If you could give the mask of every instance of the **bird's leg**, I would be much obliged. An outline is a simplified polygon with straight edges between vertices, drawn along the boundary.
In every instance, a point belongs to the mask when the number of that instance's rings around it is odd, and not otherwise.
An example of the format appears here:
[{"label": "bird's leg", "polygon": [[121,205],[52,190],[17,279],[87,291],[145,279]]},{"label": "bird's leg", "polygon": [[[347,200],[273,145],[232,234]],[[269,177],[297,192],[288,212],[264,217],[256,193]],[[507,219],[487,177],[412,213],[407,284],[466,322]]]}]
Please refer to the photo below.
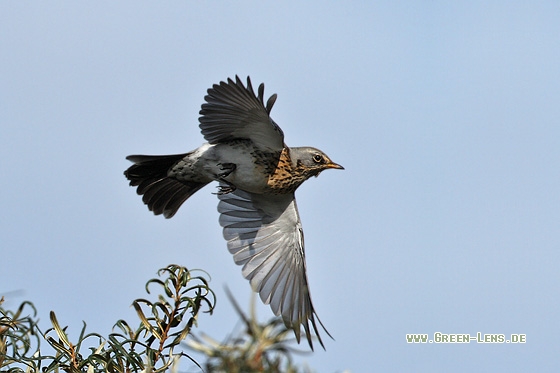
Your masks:
[{"label": "bird's leg", "polygon": [[219,164],[221,172],[217,175],[217,179],[222,183],[227,185],[218,185],[219,191],[214,194],[222,195],[234,192],[237,188],[231,183],[224,179],[228,176],[236,169],[236,164],[232,163],[221,163]]},{"label": "bird's leg", "polygon": [[234,163],[219,163],[218,166],[220,167],[220,171],[223,171],[216,175],[218,179],[222,179],[230,175],[236,168],[236,164]]}]

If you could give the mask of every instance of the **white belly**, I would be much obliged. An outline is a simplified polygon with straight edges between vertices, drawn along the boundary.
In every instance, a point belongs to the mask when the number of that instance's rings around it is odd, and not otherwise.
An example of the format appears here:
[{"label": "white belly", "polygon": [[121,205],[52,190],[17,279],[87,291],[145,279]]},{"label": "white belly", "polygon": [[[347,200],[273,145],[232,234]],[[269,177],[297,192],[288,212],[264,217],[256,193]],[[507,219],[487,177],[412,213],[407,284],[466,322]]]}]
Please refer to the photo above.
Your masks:
[{"label": "white belly", "polygon": [[206,146],[199,160],[199,164],[203,165],[204,173],[215,180],[220,180],[217,176],[223,173],[222,165],[231,163],[236,165],[235,170],[228,175],[222,178],[224,180],[245,191],[255,193],[263,193],[267,185],[268,177],[263,166],[256,165],[254,159],[251,155],[250,149],[239,145],[221,144]]}]

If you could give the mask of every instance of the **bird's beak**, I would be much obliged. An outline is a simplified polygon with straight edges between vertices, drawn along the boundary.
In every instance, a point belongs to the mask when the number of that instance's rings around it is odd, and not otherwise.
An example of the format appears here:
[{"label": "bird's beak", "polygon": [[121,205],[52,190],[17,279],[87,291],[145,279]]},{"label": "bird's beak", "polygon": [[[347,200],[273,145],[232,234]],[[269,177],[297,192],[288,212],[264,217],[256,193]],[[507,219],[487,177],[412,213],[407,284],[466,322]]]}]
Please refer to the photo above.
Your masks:
[{"label": "bird's beak", "polygon": [[326,168],[328,168],[344,170],[344,167],[336,163],[333,162],[326,164]]}]

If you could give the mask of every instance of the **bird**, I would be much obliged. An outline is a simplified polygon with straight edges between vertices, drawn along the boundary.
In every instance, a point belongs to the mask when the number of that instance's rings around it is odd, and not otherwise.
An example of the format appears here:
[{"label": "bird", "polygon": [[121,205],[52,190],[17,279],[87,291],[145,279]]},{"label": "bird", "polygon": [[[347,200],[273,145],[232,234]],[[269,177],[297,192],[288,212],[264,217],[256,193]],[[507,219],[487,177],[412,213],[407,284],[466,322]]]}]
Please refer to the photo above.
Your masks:
[{"label": "bird", "polygon": [[332,338],[317,315],[311,299],[306,271],[303,231],[294,193],[303,182],[327,169],[345,169],[340,164],[335,163],[322,151],[313,147],[288,147],[284,141],[284,132],[269,115],[277,97],[275,93],[264,102],[264,83],[260,84],[256,94],[249,76],[245,86],[237,74],[235,80],[229,78],[208,89],[199,113],[199,126],[206,143],[188,153],[169,155],[131,155],[125,158],[134,163],[124,173],[150,211],[166,218],[172,218],[184,202],[201,188],[214,181],[218,181],[218,204],[219,220],[228,249],[237,265],[242,266],[242,273],[264,304],[269,304],[274,314],[281,317],[286,328],[292,329],[299,344],[303,332],[312,351],[314,334],[321,345],[325,349],[317,324]]}]

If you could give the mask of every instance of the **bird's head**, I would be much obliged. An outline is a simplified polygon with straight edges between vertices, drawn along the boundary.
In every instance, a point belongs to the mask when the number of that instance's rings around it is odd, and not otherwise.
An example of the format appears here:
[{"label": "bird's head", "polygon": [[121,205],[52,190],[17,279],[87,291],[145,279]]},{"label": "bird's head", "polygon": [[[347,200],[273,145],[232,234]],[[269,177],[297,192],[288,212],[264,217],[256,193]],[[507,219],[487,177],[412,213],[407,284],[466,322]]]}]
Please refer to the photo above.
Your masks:
[{"label": "bird's head", "polygon": [[295,165],[296,170],[302,173],[302,176],[306,179],[312,176],[318,176],[323,170],[330,169],[345,169],[340,165],[333,162],[325,153],[318,149],[311,147],[297,147],[290,149],[292,161]]}]

